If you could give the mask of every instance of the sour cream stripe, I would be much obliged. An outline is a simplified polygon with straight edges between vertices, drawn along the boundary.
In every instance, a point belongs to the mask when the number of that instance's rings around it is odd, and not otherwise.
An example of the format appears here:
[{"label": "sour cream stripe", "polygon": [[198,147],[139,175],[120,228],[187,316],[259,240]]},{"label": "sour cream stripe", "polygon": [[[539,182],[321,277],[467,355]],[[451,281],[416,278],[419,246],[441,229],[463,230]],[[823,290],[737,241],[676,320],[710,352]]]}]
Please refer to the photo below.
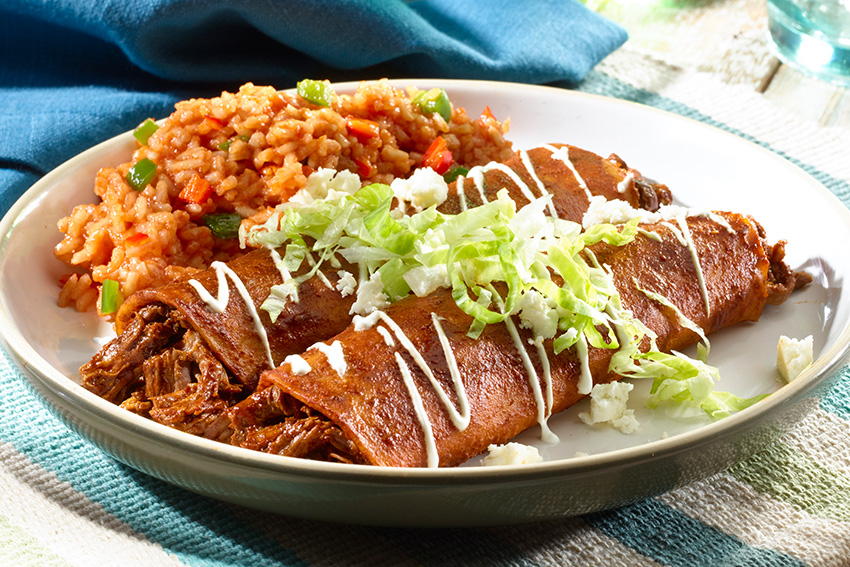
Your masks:
[{"label": "sour cream stripe", "polygon": [[710,315],[710,307],[707,289],[699,257],[685,216],[683,215],[676,215],[677,226],[665,220],[660,223],[668,228],[682,246],[686,248],[691,256],[692,262],[696,272],[697,279],[706,311],[706,315]]},{"label": "sour cream stripe", "polygon": [[[445,391],[420,353],[397,323],[383,311],[378,310],[365,317],[355,317],[355,329],[362,330],[375,325],[379,320],[387,325],[401,345],[410,355],[428,379],[442,403],[446,409],[454,426],[460,430],[464,430],[469,424],[471,417],[468,399],[459,371],[456,360],[437,316],[432,313],[431,317],[446,358],[447,366],[453,382],[458,408],[449,399]],[[388,338],[382,333],[385,343]]]},{"label": "sour cream stripe", "polygon": [[395,352],[394,356],[406,387],[410,396],[414,409],[416,415],[423,433],[427,458],[427,466],[430,468],[435,468],[439,466],[439,455],[433,433],[433,429],[421,396],[417,388],[408,366],[399,352]]},{"label": "sour cream stripe", "polygon": [[457,177],[455,185],[459,201],[460,211],[467,211],[467,203],[466,199],[464,183],[466,178],[462,175]]},{"label": "sour cream stripe", "polygon": [[[521,160],[527,172],[532,178],[536,184],[540,192],[541,196],[544,196],[551,193],[542,182],[539,177],[527,151],[521,151],[520,154]],[[555,208],[552,200],[549,200],[547,207],[552,217],[558,218],[557,210]]]},{"label": "sour cream stripe", "polygon": [[215,270],[218,285],[217,297],[213,297],[197,280],[192,279],[187,282],[195,289],[201,300],[205,302],[210,309],[217,313],[222,313],[229,303],[229,288],[226,279],[230,278],[241,297],[253,321],[255,330],[261,341],[265,350],[270,369],[276,366],[273,360],[267,334],[252,299],[240,277],[230,268],[221,261],[214,261],[210,266]]},{"label": "sour cream stripe", "polygon": [[484,175],[484,169],[480,166],[475,166],[468,172],[467,177],[471,179],[480,196],[481,204],[485,204],[489,202],[486,194],[483,173]]},{"label": "sour cream stripe", "polygon": [[569,147],[567,146],[556,148],[550,145],[541,146],[551,152],[552,152],[552,157],[561,161],[570,169],[579,185],[585,192],[588,199],[592,199],[593,195],[590,191],[586,183],[577,170],[569,157]]},{"label": "sour cream stripe", "polygon": [[[540,379],[528,354],[524,347],[516,325],[510,317],[506,317],[504,323],[521,358],[525,369],[528,376],[529,382],[537,409],[538,416],[537,421],[541,428],[541,439],[547,443],[556,443],[560,440],[555,433],[551,431],[548,425],[548,418],[551,413],[551,408],[547,409],[540,384]],[[548,389],[551,388],[551,377],[549,377],[549,383],[544,386]]]}]

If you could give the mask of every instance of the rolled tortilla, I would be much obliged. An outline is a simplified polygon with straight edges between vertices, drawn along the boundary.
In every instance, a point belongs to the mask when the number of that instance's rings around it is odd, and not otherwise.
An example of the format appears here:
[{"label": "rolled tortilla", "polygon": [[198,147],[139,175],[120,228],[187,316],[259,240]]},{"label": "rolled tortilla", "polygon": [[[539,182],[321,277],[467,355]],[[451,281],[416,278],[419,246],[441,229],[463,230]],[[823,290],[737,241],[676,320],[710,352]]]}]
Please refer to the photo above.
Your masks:
[{"label": "rolled tortilla", "polygon": [[[256,393],[230,410],[235,433],[231,441],[244,447],[290,456],[398,467],[450,466],[460,464],[494,444],[502,444],[537,423],[546,428],[544,416],[557,413],[579,401],[590,389],[581,383],[581,364],[573,348],[555,356],[550,339],[541,343],[545,356],[534,346],[535,338],[516,321],[488,326],[477,340],[466,336],[472,319],[455,305],[450,290],[442,289],[424,298],[408,297],[387,308],[368,329],[355,322],[338,335],[301,355],[298,366],[288,363],[262,374]],[[641,290],[661,295],[707,334],[744,321],[757,321],[765,305],[795,286],[793,272],[771,268],[783,255],[764,243],[762,228],[749,217],[726,212],[712,217],[691,217],[686,220],[693,247],[681,243],[681,231],[669,222],[641,226],[646,231],[626,246],[614,247],[601,243],[590,247],[598,262],[610,268],[623,305],[656,334],[658,348],[667,352],[687,347],[700,339],[697,332],[683,325],[679,313]],[[620,378],[608,370],[614,350],[589,347],[588,365],[594,383],[605,383]],[[451,370],[456,367],[462,387],[455,385]],[[773,275],[782,272],[786,279],[778,282]],[[545,393],[551,386],[552,399],[547,403]]]},{"label": "rolled tortilla", "polygon": [[[224,409],[255,389],[260,372],[281,362],[287,355],[300,352],[316,342],[343,330],[351,320],[350,309],[355,298],[338,290],[339,273],[333,270],[303,282],[299,288],[299,302],[290,302],[273,323],[262,307],[271,286],[284,281],[268,250],[258,248],[223,266],[214,267],[155,290],[140,290],[121,304],[116,320],[118,335],[80,369],[83,386],[106,399],[165,424],[208,437],[226,440],[230,434]],[[214,296],[218,295],[220,278],[224,281],[229,296],[222,311],[216,312],[198,293],[198,285]]]},{"label": "rolled tortilla", "polygon": [[621,200],[627,202],[631,207],[654,211],[672,201],[671,191],[664,185],[644,178],[638,171],[629,168],[623,160],[614,154],[606,158],[584,149],[564,144],[548,144],[525,151],[519,151],[503,163],[493,163],[472,168],[468,174],[459,178],[450,185],[447,200],[438,208],[442,212],[455,214],[469,208],[494,200],[500,190],[506,189],[519,208],[541,196],[551,193],[553,202],[548,210],[552,216],[580,223],[592,197],[602,196],[607,200]]},{"label": "rolled tortilla", "polygon": [[[281,363],[284,358],[341,332],[350,322],[354,296],[339,291],[340,270],[357,273],[351,266],[328,269],[299,285],[299,300],[289,302],[274,324],[261,306],[273,285],[284,283],[269,250],[253,250],[226,266],[236,277],[232,278],[220,268],[211,268],[193,276],[157,289],[138,291],[124,302],[117,313],[116,326],[117,336],[81,368],[82,384],[91,391],[130,410],[176,428],[224,441],[229,438],[228,418],[223,410],[253,392],[262,371]],[[552,193],[553,214],[579,222],[593,194],[626,200],[633,206],[643,205],[651,210],[670,201],[670,193],[663,185],[651,184],[613,155],[608,159],[575,147],[555,144],[517,153],[504,164],[493,164],[475,169],[470,180],[454,182],[440,211],[450,214],[494,198],[504,188],[520,207],[543,193]],[[212,296],[217,296],[220,277],[225,281],[229,299],[221,312],[216,312],[200,297],[194,280]],[[465,184],[467,192],[462,202],[457,183]],[[242,282],[250,302],[245,302],[237,283]]]}]

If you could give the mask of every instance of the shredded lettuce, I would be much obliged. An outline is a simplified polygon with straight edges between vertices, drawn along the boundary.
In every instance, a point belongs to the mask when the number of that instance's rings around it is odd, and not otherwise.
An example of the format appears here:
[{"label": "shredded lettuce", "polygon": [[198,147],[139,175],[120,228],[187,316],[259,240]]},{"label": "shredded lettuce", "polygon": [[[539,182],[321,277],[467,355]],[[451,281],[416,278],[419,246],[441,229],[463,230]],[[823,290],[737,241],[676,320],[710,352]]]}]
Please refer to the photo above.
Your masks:
[{"label": "shredded lettuce", "polygon": [[[746,400],[712,389],[720,374],[705,362],[706,350],[700,350],[700,361],[678,353],[666,354],[656,351],[654,334],[622,306],[609,268],[600,265],[588,247],[601,241],[613,246],[627,245],[640,234],[637,217],[622,225],[596,224],[583,231],[581,225],[545,215],[551,196],[543,196],[519,210],[506,191],[500,191],[495,200],[451,216],[438,211],[435,205],[410,215],[401,214],[392,187],[377,183],[349,191],[323,191],[318,198],[299,198],[279,206],[266,223],[253,227],[241,235],[247,244],[282,251],[276,262],[285,282],[273,287],[263,307],[274,321],[289,301],[297,300],[297,287],[327,263],[338,266],[339,257],[360,267],[360,282],[381,283],[383,296],[394,302],[412,293],[424,296],[438,287],[449,287],[456,305],[473,319],[467,334],[477,338],[487,325],[503,322],[508,317],[519,314],[524,326],[531,327],[536,336],[552,337],[555,354],[572,347],[584,353],[588,347],[615,349],[610,369],[624,377],[653,379],[649,405],[680,403],[700,408],[715,419],[758,402],[759,397]],[[670,307],[670,302],[648,290],[641,291]],[[549,313],[520,314],[532,305]],[[638,348],[648,340],[652,346],[648,353]],[[358,300],[357,305],[373,308],[374,302]],[[323,172],[326,182],[341,184]],[[706,342],[703,332],[685,320]],[[310,268],[299,272],[306,259]]]}]

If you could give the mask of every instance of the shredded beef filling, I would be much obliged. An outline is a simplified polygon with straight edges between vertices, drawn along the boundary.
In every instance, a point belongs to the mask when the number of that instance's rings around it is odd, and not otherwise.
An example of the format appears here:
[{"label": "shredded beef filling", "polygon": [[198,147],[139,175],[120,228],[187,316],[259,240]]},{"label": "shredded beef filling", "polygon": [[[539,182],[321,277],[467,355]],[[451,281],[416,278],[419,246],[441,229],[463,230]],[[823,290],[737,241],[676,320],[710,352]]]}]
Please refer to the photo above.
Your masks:
[{"label": "shredded beef filling", "polygon": [[127,410],[182,431],[210,439],[276,454],[312,459],[345,462],[364,462],[356,448],[336,425],[322,415],[282,395],[276,388],[262,399],[271,403],[239,413],[244,427],[235,436],[229,409],[249,395],[217,358],[197,332],[183,324],[175,312],[160,304],[150,304],[141,309],[123,333],[114,339],[80,370],[84,387]]},{"label": "shredded beef filling", "polygon": [[283,392],[277,386],[269,386],[229,410],[235,432],[231,440],[232,444],[246,448],[281,455],[318,460],[348,463],[368,463],[357,447],[343,432],[339,427],[324,416]]}]

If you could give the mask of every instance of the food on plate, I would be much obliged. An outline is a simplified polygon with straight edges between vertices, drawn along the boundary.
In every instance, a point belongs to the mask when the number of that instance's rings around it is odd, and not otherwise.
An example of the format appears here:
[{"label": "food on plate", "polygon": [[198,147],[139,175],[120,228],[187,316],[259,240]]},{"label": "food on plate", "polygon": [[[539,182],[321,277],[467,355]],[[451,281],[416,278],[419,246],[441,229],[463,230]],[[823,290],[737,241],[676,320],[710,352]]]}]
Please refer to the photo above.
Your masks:
[{"label": "food on plate", "polygon": [[[244,255],[221,267],[202,271],[192,277],[154,289],[139,290],[122,304],[116,318],[117,336],[81,368],[82,383],[88,389],[104,398],[163,423],[197,434],[226,441],[230,434],[224,410],[255,388],[260,373],[289,354],[300,352],[319,340],[343,330],[351,319],[349,312],[354,296],[343,297],[337,288],[340,278],[334,271],[306,280],[299,288],[299,301],[290,303],[273,322],[260,307],[272,286],[283,282],[269,250],[261,249]],[[220,277],[231,294],[221,311],[210,309],[194,286],[217,293]]]},{"label": "food on plate", "polygon": [[782,377],[786,382],[790,382],[795,379],[813,363],[813,336],[810,335],[802,339],[796,339],[781,335],[777,345],[777,369]]},{"label": "food on plate", "polygon": [[[235,93],[223,92],[219,97],[182,101],[160,125],[148,120],[135,131],[138,146],[130,161],[100,170],[94,182],[95,202],[79,205],[58,223],[63,236],[54,253],[74,271],[63,279],[59,304],[85,311],[97,303],[103,282],[114,281],[124,298],[141,289],[156,287],[209,266],[215,260],[229,260],[240,253],[235,231],[243,219],[258,219],[302,188],[311,172],[323,167],[356,172],[366,184],[406,177],[426,161],[439,168],[455,164],[467,168],[509,158],[512,144],[504,138],[507,128],[485,106],[480,115],[469,116],[463,108],[453,106],[443,90],[398,90],[385,81],[363,82],[354,94],[337,94],[327,82],[303,80],[296,93],[280,92],[273,88],[246,84]],[[430,149],[438,139],[442,148]]]},{"label": "food on plate", "polygon": [[[80,369],[84,386],[102,397],[167,425],[225,441],[230,434],[224,409],[254,391],[261,371],[282,362],[286,356],[301,353],[313,344],[343,331],[355,313],[369,304],[365,285],[357,292],[356,269],[344,260],[334,267],[326,264],[312,274],[316,259],[309,260],[290,274],[278,268],[279,255],[274,246],[253,250],[225,265],[218,265],[162,287],[137,291],[116,310],[116,337]],[[501,190],[520,202],[527,195],[552,195],[545,212],[575,219],[588,206],[590,196],[606,196],[655,209],[671,200],[665,186],[647,181],[617,158],[603,158],[584,150],[559,144],[516,153],[504,163],[479,166],[483,177],[469,184],[485,182],[475,194],[493,200]],[[305,189],[293,197],[291,206],[308,205],[318,196],[327,198],[329,192],[344,195],[360,190],[360,180],[351,174],[322,170],[312,175]],[[410,196],[410,182],[422,184],[423,190],[442,186],[439,211],[456,211],[460,208],[457,184],[465,182],[462,176],[446,186],[441,178],[419,181],[415,175],[411,180],[393,180],[395,202],[410,211],[404,200]],[[272,288],[283,285],[285,275],[300,281],[297,301],[287,301],[273,322],[263,306]],[[222,280],[231,294],[220,313],[210,309],[198,289],[204,289],[215,295]],[[463,208],[481,204],[470,199]],[[525,184],[534,178],[534,192]],[[251,303],[243,301],[243,288]]]},{"label": "food on plate", "polygon": [[519,209],[547,192],[553,196],[546,210],[557,218],[580,222],[594,197],[620,201],[630,207],[653,211],[672,202],[671,191],[664,185],[645,178],[637,171],[629,168],[623,160],[614,154],[607,158],[603,158],[587,150],[573,146],[553,143],[518,152],[503,163],[494,162],[465,171],[455,180],[439,210],[446,213],[456,213],[495,199],[500,191],[506,188]]},{"label": "food on plate", "polygon": [[513,442],[502,445],[491,445],[488,449],[488,455],[482,459],[483,466],[520,465],[533,464],[543,460],[536,447]]},{"label": "food on plate", "polygon": [[[680,212],[675,220],[615,228],[607,224],[577,236],[571,248],[562,240],[536,258],[549,270],[534,270],[511,309],[511,292],[506,281],[479,290],[478,299],[466,303],[457,300],[466,284],[436,290],[424,296],[409,296],[369,315],[358,317],[345,331],[262,374],[256,392],[230,410],[235,431],[231,441],[243,447],[291,456],[386,466],[418,467],[458,465],[493,445],[503,444],[535,423],[550,441],[547,419],[586,396],[594,385],[607,383],[625,376],[654,376],[658,396],[683,395],[683,384],[692,379],[713,381],[703,363],[672,354],[718,330],[745,321],[757,321],[765,305],[776,301],[797,285],[791,271],[771,269],[781,258],[781,251],[766,244],[761,227],[749,217],[728,212],[686,217]],[[693,400],[711,413],[725,411],[722,397]],[[672,378],[679,365],[691,365],[679,380]],[[541,313],[535,302],[548,304]],[[778,272],[790,279],[775,281]],[[698,397],[704,383],[691,392]]]},{"label": "food on plate", "polygon": [[[538,461],[539,456],[508,442],[521,432],[537,425],[544,442],[556,442],[548,418],[589,395],[594,401],[584,421],[610,423],[627,433],[639,425],[625,403],[632,378],[652,380],[650,404],[686,403],[717,419],[758,401],[712,390],[719,372],[708,364],[709,334],[739,323],[758,320],[766,305],[778,305],[810,279],[784,264],[784,240],[772,245],[755,219],[738,213],[695,211],[673,205],[669,188],[644,177],[614,154],[606,159],[580,148],[555,142],[516,152],[504,137],[507,128],[487,108],[473,120],[440,89],[398,91],[385,82],[363,83],[353,95],[338,95],[327,82],[301,81],[295,94],[246,84],[238,93],[183,102],[161,125],[146,121],[135,133],[140,144],[130,162],[100,171],[95,188],[101,203],[76,207],[59,225],[65,236],[54,253],[79,270],[65,280],[59,301],[84,311],[96,298],[100,314],[114,314],[117,336],[80,369],[84,387],[123,408],[181,431],[266,453],[336,462],[405,467],[455,466],[490,449],[490,464]],[[679,351],[699,342],[696,359]]]}]

